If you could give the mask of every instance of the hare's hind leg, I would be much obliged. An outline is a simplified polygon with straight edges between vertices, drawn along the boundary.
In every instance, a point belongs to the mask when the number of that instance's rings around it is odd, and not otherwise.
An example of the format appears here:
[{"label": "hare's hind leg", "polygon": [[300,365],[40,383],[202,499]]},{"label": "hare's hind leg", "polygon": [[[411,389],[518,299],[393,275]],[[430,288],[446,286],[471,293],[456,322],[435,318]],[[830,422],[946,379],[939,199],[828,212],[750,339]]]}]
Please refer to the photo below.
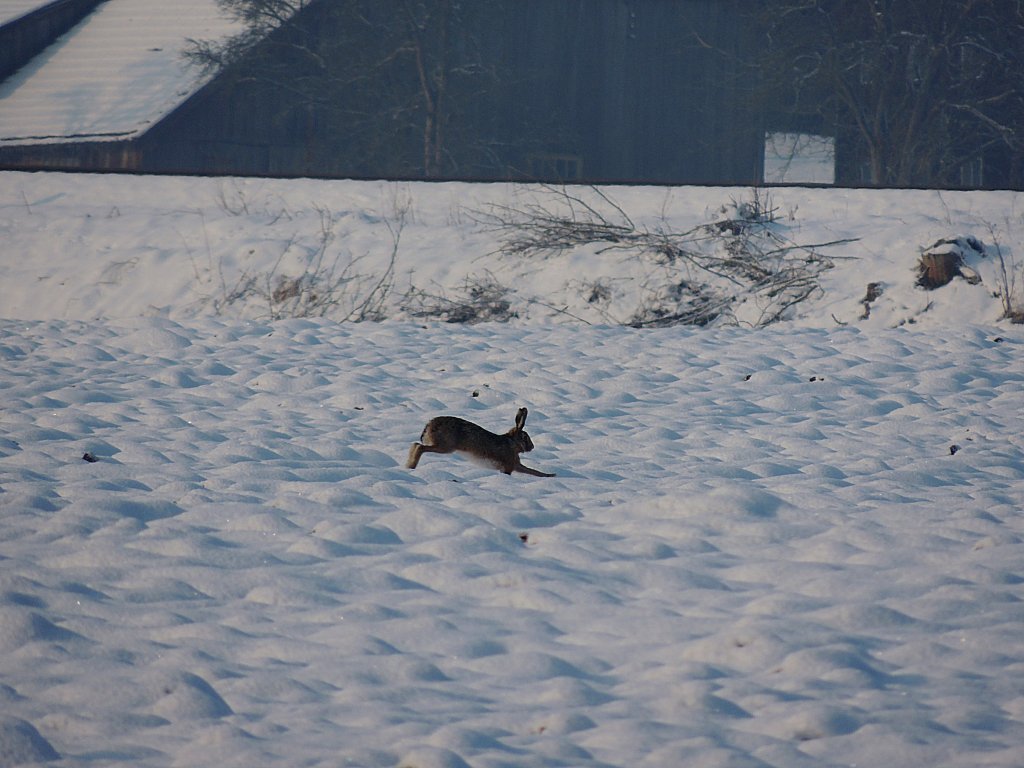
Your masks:
[{"label": "hare's hind leg", "polygon": [[422,444],[418,442],[413,442],[409,451],[406,467],[410,469],[415,469],[417,466],[420,458],[426,447]]},{"label": "hare's hind leg", "polygon": [[452,450],[438,447],[433,445],[415,442],[411,445],[407,461],[406,467],[412,469],[416,468],[423,453],[449,453],[453,452]]}]

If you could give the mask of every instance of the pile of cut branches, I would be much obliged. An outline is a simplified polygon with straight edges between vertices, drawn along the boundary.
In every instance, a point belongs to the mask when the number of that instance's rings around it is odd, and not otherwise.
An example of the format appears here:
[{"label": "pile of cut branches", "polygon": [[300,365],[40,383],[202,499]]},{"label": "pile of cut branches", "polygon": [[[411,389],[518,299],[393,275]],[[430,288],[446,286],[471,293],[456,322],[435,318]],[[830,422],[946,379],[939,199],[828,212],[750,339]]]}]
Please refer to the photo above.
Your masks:
[{"label": "pile of cut branches", "polygon": [[[618,250],[640,260],[646,268],[634,311],[619,321],[637,328],[676,325],[743,324],[761,327],[786,318],[791,308],[820,291],[820,276],[835,264],[823,249],[851,241],[845,240],[807,244],[792,241],[771,200],[755,189],[750,200],[724,205],[712,220],[682,231],[669,228],[663,220],[656,228],[640,226],[600,188],[576,191],[546,187],[547,197],[518,206],[494,206],[477,215],[478,222],[499,236],[501,255],[528,259],[549,258],[586,246],[600,254]],[[602,284],[602,275],[588,275],[587,286]]]},{"label": "pile of cut branches", "polygon": [[505,322],[519,317],[510,300],[512,290],[498,282],[492,275],[467,277],[461,290],[452,295],[443,292],[432,293],[414,287],[405,295],[401,309],[413,318],[439,320],[450,323],[474,324],[484,322]]}]

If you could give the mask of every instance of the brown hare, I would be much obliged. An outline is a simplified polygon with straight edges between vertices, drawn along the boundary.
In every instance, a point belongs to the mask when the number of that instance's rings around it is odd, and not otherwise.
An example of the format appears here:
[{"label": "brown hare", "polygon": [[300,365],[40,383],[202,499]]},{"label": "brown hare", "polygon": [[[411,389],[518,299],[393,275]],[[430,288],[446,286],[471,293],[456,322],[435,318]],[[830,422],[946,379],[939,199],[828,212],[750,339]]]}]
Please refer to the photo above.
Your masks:
[{"label": "brown hare", "polygon": [[526,407],[518,409],[514,428],[502,435],[493,433],[473,423],[458,417],[448,416],[435,417],[426,424],[419,441],[411,445],[406,466],[411,469],[415,469],[423,453],[435,453],[448,454],[457,452],[475,460],[490,464],[505,473],[519,472],[540,477],[556,476],[523,466],[518,454],[533,451],[534,444],[524,428],[528,412]]}]

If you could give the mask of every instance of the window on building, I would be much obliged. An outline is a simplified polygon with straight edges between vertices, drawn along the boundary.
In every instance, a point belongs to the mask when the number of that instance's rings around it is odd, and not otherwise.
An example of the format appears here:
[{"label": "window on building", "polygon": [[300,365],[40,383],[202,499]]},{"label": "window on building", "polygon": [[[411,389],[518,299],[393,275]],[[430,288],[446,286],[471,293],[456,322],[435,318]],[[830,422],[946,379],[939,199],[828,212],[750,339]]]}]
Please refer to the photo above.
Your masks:
[{"label": "window on building", "polygon": [[764,182],[769,183],[808,183],[835,184],[835,156],[834,139],[830,137],[799,133],[768,133],[765,138],[764,161]]},{"label": "window on building", "polygon": [[983,186],[984,180],[984,165],[983,158],[977,157],[961,165],[960,170],[960,185],[966,188],[979,188]]}]

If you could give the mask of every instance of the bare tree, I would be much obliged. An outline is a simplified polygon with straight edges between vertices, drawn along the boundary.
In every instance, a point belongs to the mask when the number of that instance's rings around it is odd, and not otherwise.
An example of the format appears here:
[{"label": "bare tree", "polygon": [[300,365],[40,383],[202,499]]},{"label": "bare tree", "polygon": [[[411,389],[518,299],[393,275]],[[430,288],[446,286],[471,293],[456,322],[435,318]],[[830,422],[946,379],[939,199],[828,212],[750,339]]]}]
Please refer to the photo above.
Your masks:
[{"label": "bare tree", "polygon": [[851,155],[866,158],[869,183],[880,185],[939,185],[959,182],[961,169],[997,148],[1018,163],[1024,155],[1024,3],[1020,0],[762,0],[755,20],[764,33],[765,49],[757,64],[777,122],[799,114],[818,118],[820,124],[836,133],[838,160]]},{"label": "bare tree", "polygon": [[487,133],[473,119],[484,112],[480,105],[494,89],[495,70],[487,65],[475,35],[493,0],[466,3],[450,0],[216,0],[223,10],[244,24],[243,31],[223,42],[193,41],[186,54],[195,62],[220,74],[235,86],[256,89],[264,103],[276,103],[278,121],[317,135],[319,146],[328,146],[332,161],[353,173],[381,171],[397,175],[434,177],[457,171],[469,172],[490,162]]}]

